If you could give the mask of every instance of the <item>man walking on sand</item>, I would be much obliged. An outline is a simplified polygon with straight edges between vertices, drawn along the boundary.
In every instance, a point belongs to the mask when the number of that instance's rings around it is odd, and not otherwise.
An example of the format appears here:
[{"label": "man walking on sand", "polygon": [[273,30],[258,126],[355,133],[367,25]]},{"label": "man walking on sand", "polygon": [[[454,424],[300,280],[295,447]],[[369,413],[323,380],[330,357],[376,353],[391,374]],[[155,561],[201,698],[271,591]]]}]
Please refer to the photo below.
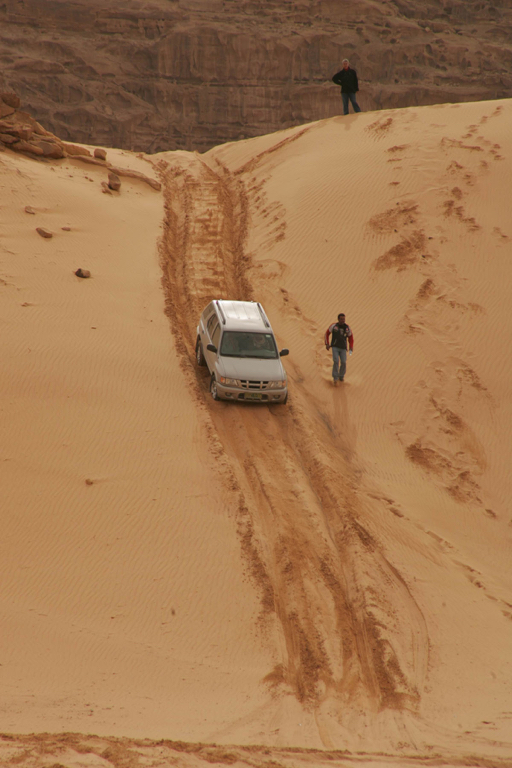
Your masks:
[{"label": "man walking on sand", "polygon": [[[337,382],[344,380],[346,370],[347,350],[347,343],[348,341],[349,353],[351,356],[353,350],[354,338],[352,331],[345,321],[345,314],[339,313],[337,322],[330,325],[325,334],[325,345],[327,350],[332,349],[333,365],[332,371],[333,383],[336,387]],[[331,342],[329,338],[332,333]]]},{"label": "man walking on sand", "polygon": [[357,71],[350,67],[348,59],[344,59],[342,63],[342,69],[332,77],[332,81],[336,84],[341,86],[341,93],[343,105],[343,111],[344,115],[349,115],[349,99],[353,108],[356,113],[361,111],[356,99],[355,95],[359,89],[358,84]]}]

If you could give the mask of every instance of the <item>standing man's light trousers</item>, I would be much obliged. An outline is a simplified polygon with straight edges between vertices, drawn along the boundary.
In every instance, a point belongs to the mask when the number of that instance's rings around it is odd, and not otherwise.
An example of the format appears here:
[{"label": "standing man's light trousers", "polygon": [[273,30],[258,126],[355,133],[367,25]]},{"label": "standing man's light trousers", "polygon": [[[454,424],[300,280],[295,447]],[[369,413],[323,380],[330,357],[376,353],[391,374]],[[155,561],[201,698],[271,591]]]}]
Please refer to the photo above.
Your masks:
[{"label": "standing man's light trousers", "polygon": [[346,372],[347,350],[335,347],[332,347],[333,365],[332,372],[332,376],[333,380],[343,380]]}]

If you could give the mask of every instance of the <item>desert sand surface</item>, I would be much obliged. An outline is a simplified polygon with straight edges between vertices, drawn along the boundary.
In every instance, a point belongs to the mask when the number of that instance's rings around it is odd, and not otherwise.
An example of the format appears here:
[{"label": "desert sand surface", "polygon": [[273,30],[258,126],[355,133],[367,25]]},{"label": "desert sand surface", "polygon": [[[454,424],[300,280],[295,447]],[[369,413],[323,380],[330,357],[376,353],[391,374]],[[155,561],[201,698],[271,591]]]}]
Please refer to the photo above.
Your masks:
[{"label": "desert sand surface", "polygon": [[[512,220],[510,214],[512,164],[511,101],[497,101],[401,109],[337,117],[263,137],[216,147],[207,153],[169,152],[151,156],[108,149],[111,163],[161,181],[161,193],[137,178],[123,177],[120,192],[101,194],[107,171],[74,158],[42,161],[7,151],[0,153],[1,491],[1,764],[28,766],[192,766],[206,762],[254,765],[512,765],[511,389]],[[287,406],[240,406],[211,400],[206,371],[195,364],[194,349],[198,314],[212,297],[259,300],[267,310],[280,345],[286,346],[290,396]],[[356,338],[344,384],[333,388],[323,334],[342,310]],[[74,276],[79,267],[90,270],[90,280]],[[36,226],[54,233],[40,238]]]}]

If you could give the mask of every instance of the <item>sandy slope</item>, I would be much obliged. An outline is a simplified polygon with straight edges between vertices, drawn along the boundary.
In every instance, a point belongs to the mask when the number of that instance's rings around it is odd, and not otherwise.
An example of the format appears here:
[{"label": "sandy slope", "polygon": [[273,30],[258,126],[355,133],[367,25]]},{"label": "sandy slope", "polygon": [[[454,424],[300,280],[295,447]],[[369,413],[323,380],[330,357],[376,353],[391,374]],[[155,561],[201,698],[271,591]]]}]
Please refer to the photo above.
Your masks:
[{"label": "sandy slope", "polygon": [[[129,179],[115,198],[100,194],[101,170],[66,161],[44,165],[6,153],[0,155],[1,213],[2,431],[2,620],[8,631],[1,639],[4,732],[61,731],[210,742],[410,754],[412,762],[440,753],[443,764],[512,756],[512,618],[510,478],[511,368],[506,351],[512,332],[509,305],[512,246],[509,183],[512,168],[511,103],[490,102],[342,116],[256,140],[221,146],[202,156],[177,152],[146,158],[164,185],[164,195]],[[194,365],[196,315],[212,295],[262,300],[281,343],[289,347],[290,403],[285,407],[239,407],[209,401],[206,373]],[[322,335],[341,310],[355,331],[355,349],[344,386],[333,389]],[[111,152],[117,164],[151,173],[143,157]],[[82,282],[72,274],[78,265],[92,269],[93,279]],[[53,240],[42,240],[33,230],[38,224],[56,231]],[[232,763],[245,757],[215,755],[199,759]]]},{"label": "sandy slope", "polygon": [[[188,394],[164,309],[157,249],[162,217],[162,196],[140,182],[124,181],[118,197],[102,195],[100,184],[106,171],[69,163],[46,165],[6,154],[0,157],[2,176],[2,454],[2,625],[10,629],[1,636],[3,730],[87,730],[103,733],[194,736],[201,710],[202,736],[225,719],[218,697],[233,701],[230,719],[244,711],[245,694],[233,695],[240,684],[239,669],[248,688],[256,690],[270,663],[253,630],[259,602],[243,582],[243,567],[230,498],[216,480],[215,458],[204,435],[202,412]],[[148,173],[148,164],[119,152],[118,162]],[[44,240],[34,231],[37,224],[55,231],[54,239]],[[92,270],[91,280],[81,280],[72,273],[79,265]],[[36,216],[24,213],[25,204],[36,209]]]}]

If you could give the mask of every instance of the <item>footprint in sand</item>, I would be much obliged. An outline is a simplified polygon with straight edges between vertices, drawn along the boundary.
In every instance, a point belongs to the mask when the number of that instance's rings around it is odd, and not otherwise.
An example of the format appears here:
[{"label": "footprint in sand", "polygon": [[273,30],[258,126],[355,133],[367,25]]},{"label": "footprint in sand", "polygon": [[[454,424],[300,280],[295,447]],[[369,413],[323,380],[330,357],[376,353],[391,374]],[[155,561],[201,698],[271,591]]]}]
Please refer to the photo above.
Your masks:
[{"label": "footprint in sand", "polygon": [[393,124],[393,117],[384,118],[382,117],[377,120],[373,123],[366,127],[365,131],[371,132],[378,138],[382,138],[388,133],[391,128]]}]

